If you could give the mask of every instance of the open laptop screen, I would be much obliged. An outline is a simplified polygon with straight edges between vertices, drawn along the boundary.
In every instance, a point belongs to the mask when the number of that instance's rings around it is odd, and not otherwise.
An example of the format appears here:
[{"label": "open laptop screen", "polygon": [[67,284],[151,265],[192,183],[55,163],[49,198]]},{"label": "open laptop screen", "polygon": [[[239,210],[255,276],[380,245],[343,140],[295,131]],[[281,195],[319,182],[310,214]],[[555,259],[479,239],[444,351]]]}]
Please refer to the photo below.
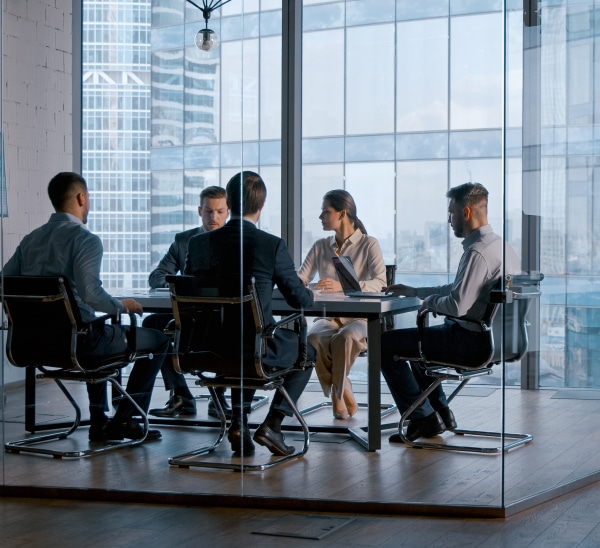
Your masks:
[{"label": "open laptop screen", "polygon": [[351,291],[360,291],[361,289],[359,281],[349,256],[333,256],[332,260],[344,292]]}]

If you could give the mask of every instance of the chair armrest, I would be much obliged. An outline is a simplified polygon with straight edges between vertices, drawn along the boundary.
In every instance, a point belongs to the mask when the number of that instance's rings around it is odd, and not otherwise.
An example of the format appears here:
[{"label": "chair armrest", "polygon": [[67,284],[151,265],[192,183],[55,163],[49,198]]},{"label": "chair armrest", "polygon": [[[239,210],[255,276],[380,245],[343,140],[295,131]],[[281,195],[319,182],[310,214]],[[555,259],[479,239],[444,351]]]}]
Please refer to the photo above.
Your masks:
[{"label": "chair armrest", "polygon": [[176,323],[174,319],[171,319],[167,324],[163,331],[164,334],[169,336],[173,336],[175,335],[176,327]]},{"label": "chair armrest", "polygon": [[[127,350],[128,348],[132,361],[137,351],[137,337],[136,333],[137,325],[137,318],[134,312],[128,314],[130,319],[130,328],[126,334]],[[96,318],[92,321],[84,325],[84,328],[78,331],[79,335],[84,335],[88,333],[89,326],[104,324],[109,319],[114,320],[114,315],[106,314]]]},{"label": "chair armrest", "polygon": [[127,346],[132,356],[135,356],[137,349],[137,319],[135,313],[129,313],[130,323],[130,327],[127,333],[126,340],[127,338]]},{"label": "chair armrest", "polygon": [[279,327],[295,321],[305,316],[304,315],[303,312],[296,312],[286,317],[275,323],[268,326],[264,329],[263,336],[265,338],[273,338],[275,332]]},{"label": "chair armrest", "polygon": [[419,336],[420,340],[423,328],[427,326],[429,313],[435,316],[441,316],[447,318],[451,320],[460,320],[460,322],[464,322],[476,325],[483,331],[489,330],[490,328],[484,320],[476,320],[468,318],[462,317],[460,318],[449,315],[442,314],[434,311],[430,309],[423,309],[418,312],[417,318],[417,327],[419,330]]},{"label": "chair armrest", "polygon": [[481,332],[487,332],[491,330],[491,325],[488,325],[485,320],[475,320],[463,317],[459,318],[449,315],[442,314],[429,309],[423,309],[418,312],[417,316],[418,346],[419,354],[424,362],[429,362],[426,353],[426,349],[423,343],[424,339],[423,334],[424,329],[428,324],[428,319],[430,314],[434,314],[436,316],[441,316],[453,320],[458,320],[478,326]]},{"label": "chair armrest", "polygon": [[307,335],[308,330],[307,327],[306,319],[303,312],[297,312],[283,318],[274,324],[266,327],[263,333],[263,339],[273,338],[276,330],[282,326],[294,322],[294,331],[298,334],[299,346],[298,358],[295,365],[296,368],[305,368],[307,363],[307,352],[308,348]]},{"label": "chair armrest", "polygon": [[111,320],[115,317],[109,314],[104,314],[104,315],[96,317],[93,321],[89,322],[88,325],[102,324],[106,322],[106,320],[111,319]]}]

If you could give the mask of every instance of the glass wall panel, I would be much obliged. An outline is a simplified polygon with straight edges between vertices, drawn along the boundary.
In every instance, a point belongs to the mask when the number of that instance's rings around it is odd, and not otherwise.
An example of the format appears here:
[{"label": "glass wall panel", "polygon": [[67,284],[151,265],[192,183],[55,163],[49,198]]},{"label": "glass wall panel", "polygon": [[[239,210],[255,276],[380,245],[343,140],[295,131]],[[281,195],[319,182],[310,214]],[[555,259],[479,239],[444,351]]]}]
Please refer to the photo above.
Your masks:
[{"label": "glass wall panel", "polygon": [[323,197],[327,191],[337,188],[343,188],[344,182],[343,164],[309,165],[305,163],[303,167],[302,179],[304,188],[311,191],[304,191],[302,195],[302,257],[305,257],[313,243],[317,240],[328,235],[324,233],[321,221],[319,217],[322,211]]},{"label": "glass wall panel", "polygon": [[[513,227],[518,225],[518,212],[514,207],[521,193],[521,245],[523,262],[544,273],[541,301],[531,313],[531,350],[521,362],[520,405],[530,406],[529,421],[522,420],[516,407],[508,403],[511,391],[507,389],[506,424],[526,424],[537,435],[528,451],[537,462],[552,453],[551,475],[546,467],[524,467],[516,452],[505,458],[505,498],[507,505],[526,495],[521,482],[525,481],[532,492],[541,492],[597,473],[597,464],[592,462],[587,444],[588,433],[595,430],[591,418],[597,405],[598,359],[595,342],[597,330],[597,276],[595,244],[598,234],[595,212],[596,197],[597,157],[595,106],[598,92],[597,68],[591,59],[598,46],[598,33],[593,21],[599,5],[594,1],[540,2],[543,16],[523,28],[522,192],[518,188],[518,170],[509,163],[506,172],[506,213],[510,240],[517,240]],[[565,429],[536,416],[541,408],[554,417],[565,416]],[[519,101],[514,93],[508,93],[506,109],[512,126],[511,102]],[[508,32],[515,34],[515,21],[509,23]],[[560,446],[552,444],[560,437]]]},{"label": "glass wall panel", "polygon": [[[77,461],[77,475],[67,462],[2,453],[0,482],[12,484],[137,491],[334,500],[346,502],[500,508],[546,496],[549,491],[599,474],[593,419],[599,412],[600,374],[598,272],[600,230],[598,219],[598,102],[600,98],[598,0],[540,0],[541,19],[523,20],[522,2],[490,0],[302,0],[302,98],[301,174],[292,205],[301,217],[299,253],[303,260],[314,242],[330,235],[319,219],[324,192],[340,188],[351,192],[368,233],[379,241],[385,263],[396,265],[396,282],[414,286],[439,286],[453,281],[463,249],[448,222],[447,189],[467,181],[481,181],[489,191],[488,222],[519,255],[524,272],[543,272],[542,295],[529,311],[529,349],[519,361],[497,365],[491,375],[475,379],[450,403],[461,428],[532,433],[533,443],[495,456],[418,450],[387,442],[397,427],[399,413],[384,417],[380,450],[367,451],[339,427],[366,428],[369,389],[378,348],[373,336],[361,341],[367,348],[346,371],[361,406],[349,420],[334,419],[331,406],[305,416],[315,433],[309,452],[300,460],[260,473],[235,475],[222,471],[175,470],[165,462],[171,449],[198,441],[210,438],[213,429],[204,426],[164,427],[164,442],[135,448],[135,468],[145,467],[153,481],[142,485],[128,472],[129,454]],[[199,10],[184,0],[84,1],[82,89],[82,169],[93,199],[88,228],[100,236],[105,250],[101,278],[111,292],[145,290],[150,273],[180,231],[198,226],[199,193],[209,185],[222,185],[243,167],[260,172],[269,190],[258,227],[275,235],[282,234],[282,195],[290,195],[287,176],[282,174],[282,146],[290,137],[281,131],[285,28],[281,0],[233,0],[211,15],[210,24],[222,42],[216,50],[204,53],[193,45],[195,33],[205,25]],[[5,366],[0,379],[2,437],[24,429],[22,417],[5,419]],[[302,407],[329,400],[314,373],[299,402]],[[415,310],[395,317],[394,329],[414,327]],[[168,393],[161,379],[154,390],[153,407],[163,405]],[[498,307],[505,324],[497,346],[509,341],[506,307]],[[379,378],[382,403],[393,402],[387,383]],[[250,415],[253,429],[266,414],[266,406]],[[206,399],[198,398],[198,419],[207,417]],[[437,440],[455,444],[458,437],[446,431]],[[286,431],[287,442],[299,444],[297,432]],[[442,385],[449,396],[458,384],[450,380]],[[318,316],[333,316],[324,306]],[[38,420],[46,413],[41,399]],[[27,467],[10,463],[27,459]]]},{"label": "glass wall panel", "polygon": [[[441,17],[433,19],[423,19],[399,23],[397,29],[396,56],[397,60],[396,87],[397,92],[396,103],[396,126],[398,132],[448,130],[448,17]],[[419,74],[418,78],[406,78],[410,74]]]},{"label": "glass wall panel", "polygon": [[[346,32],[346,80],[345,95],[347,103],[346,108],[346,131],[347,135],[389,133],[394,130],[394,117],[390,115],[394,110],[394,25],[364,25],[348,28]],[[368,47],[364,46],[367,38]],[[372,55],[375,50],[378,55]]]},{"label": "glass wall panel", "polygon": [[305,138],[344,134],[344,46],[345,42],[343,30],[330,30],[324,31],[304,33],[303,48],[303,58],[318,58],[323,60],[319,63],[303,64],[303,87],[302,91],[303,101],[303,134]]},{"label": "glass wall panel", "polygon": [[501,12],[451,17],[450,23],[450,125],[452,130],[501,127],[503,123],[503,91],[504,87],[503,76],[503,16]]},{"label": "glass wall panel", "polygon": [[[5,164],[4,139],[4,122],[1,109],[0,111],[0,126],[2,129],[0,133],[0,204],[3,217],[7,210],[7,206]],[[7,396],[5,394],[5,377],[4,373],[6,361],[4,357],[5,353],[2,350],[0,362],[0,441],[4,446],[5,438],[5,429],[6,407]],[[0,485],[4,485],[5,466],[4,453],[0,457]],[[0,243],[4,244],[4,223],[0,223]],[[3,350],[5,347],[5,330],[2,328],[2,335],[0,341]],[[3,10],[0,10],[0,28],[4,28],[3,23]],[[3,63],[0,62],[0,80],[3,81]],[[0,59],[4,58],[2,41],[0,44]],[[3,103],[3,92],[0,88],[0,103]],[[4,256],[0,252],[0,261],[4,264]],[[3,309],[1,315],[3,325],[5,317]]]}]

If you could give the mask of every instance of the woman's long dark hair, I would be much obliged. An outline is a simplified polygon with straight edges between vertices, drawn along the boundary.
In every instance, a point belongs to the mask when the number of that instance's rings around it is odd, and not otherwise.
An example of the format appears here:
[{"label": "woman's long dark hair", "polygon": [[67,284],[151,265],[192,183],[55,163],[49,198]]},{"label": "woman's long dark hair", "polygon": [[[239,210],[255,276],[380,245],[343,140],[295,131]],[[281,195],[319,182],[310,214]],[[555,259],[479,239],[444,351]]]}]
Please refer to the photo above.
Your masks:
[{"label": "woman's long dark hair", "polygon": [[342,189],[336,189],[327,192],[323,198],[335,211],[340,211],[345,210],[351,222],[353,223],[354,227],[360,229],[363,234],[368,234],[362,222],[357,216],[357,210],[355,202],[350,193]]}]

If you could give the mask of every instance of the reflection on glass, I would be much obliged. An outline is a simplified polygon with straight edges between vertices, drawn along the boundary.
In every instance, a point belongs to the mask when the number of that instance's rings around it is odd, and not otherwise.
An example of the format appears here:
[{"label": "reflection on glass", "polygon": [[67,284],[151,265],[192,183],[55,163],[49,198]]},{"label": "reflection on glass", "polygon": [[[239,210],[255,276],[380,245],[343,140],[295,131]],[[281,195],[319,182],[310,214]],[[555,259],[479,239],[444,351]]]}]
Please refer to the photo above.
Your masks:
[{"label": "reflection on glass", "polygon": [[[442,18],[421,20],[399,23],[397,27],[397,65],[396,102],[397,132],[433,130],[446,130],[448,126],[448,95],[447,91],[448,65],[448,18]],[[406,76],[419,74],[419,78]]]},{"label": "reflection on glass", "polygon": [[503,63],[502,34],[503,30],[502,13],[451,17],[450,34],[450,121],[452,130],[488,127],[503,127]]},{"label": "reflection on glass", "polygon": [[394,128],[394,118],[391,114],[394,104],[394,25],[384,24],[349,28],[346,32],[346,130],[347,134],[371,134],[392,132]]},{"label": "reflection on glass", "polygon": [[344,33],[340,30],[334,31],[305,33],[303,41],[303,60],[318,59],[318,62],[303,62],[303,88],[302,98],[303,106],[303,138],[309,137],[339,135],[344,133]]},{"label": "reflection on glass", "polygon": [[[445,193],[449,186],[476,179],[490,188],[490,223],[526,256],[539,243],[539,267],[546,276],[539,313],[532,326],[539,331],[539,360],[534,365],[518,364],[494,374],[492,395],[456,404],[486,410],[493,399],[490,422],[514,425],[524,420],[537,437],[525,457],[516,452],[486,464],[485,493],[480,504],[496,505],[537,493],[597,468],[594,459],[578,460],[578,445],[594,427],[576,417],[571,423],[582,429],[580,438],[560,449],[563,465],[543,477],[535,458],[549,451],[546,441],[555,434],[539,402],[556,417],[594,403],[549,397],[557,389],[588,389],[600,386],[598,267],[597,129],[598,77],[593,55],[598,48],[595,2],[549,2],[544,11],[541,52],[523,51],[521,6],[519,2],[375,1],[386,9],[380,13],[364,14],[364,4],[340,1],[306,0],[303,81],[304,160],[302,182],[302,253],[323,234],[317,217],[323,194],[331,188],[346,187],[356,196],[361,216],[398,265],[398,277],[406,283],[435,285],[448,282],[455,271],[461,243],[448,232]],[[88,11],[84,29],[83,170],[92,191],[94,211],[89,228],[103,237],[105,252],[103,279],[107,286],[146,286],[148,272],[176,233],[191,224],[198,192],[206,184],[224,184],[242,165],[261,172],[270,190],[260,227],[277,234],[281,225],[279,148],[280,33],[275,32],[281,0],[233,1],[219,16],[224,40],[218,57],[197,57],[191,41],[198,27],[199,10],[184,8],[184,0],[136,2],[136,8],[146,9],[131,26],[121,3],[107,2],[112,19],[96,23]],[[524,155],[521,139],[523,119],[539,106],[540,165],[532,165]],[[540,88],[523,102],[523,72],[530,77],[540,62]],[[434,481],[414,498],[430,496],[434,503],[448,502],[447,491]],[[450,502],[473,503],[470,488]],[[365,34],[377,44],[371,51],[358,45]],[[118,43],[104,43],[109,27],[120,38]],[[103,469],[94,462],[94,478],[104,482]],[[515,7],[504,27],[503,5]],[[539,176],[539,188],[530,188],[532,170]],[[154,27],[152,50],[149,43],[150,8]],[[395,21],[387,22],[390,6],[395,6]],[[32,462],[40,471],[48,464]],[[41,481],[55,481],[45,472]],[[408,461],[414,456],[401,448]],[[502,382],[511,389],[500,392]],[[129,25],[120,35],[118,26]]]}]

